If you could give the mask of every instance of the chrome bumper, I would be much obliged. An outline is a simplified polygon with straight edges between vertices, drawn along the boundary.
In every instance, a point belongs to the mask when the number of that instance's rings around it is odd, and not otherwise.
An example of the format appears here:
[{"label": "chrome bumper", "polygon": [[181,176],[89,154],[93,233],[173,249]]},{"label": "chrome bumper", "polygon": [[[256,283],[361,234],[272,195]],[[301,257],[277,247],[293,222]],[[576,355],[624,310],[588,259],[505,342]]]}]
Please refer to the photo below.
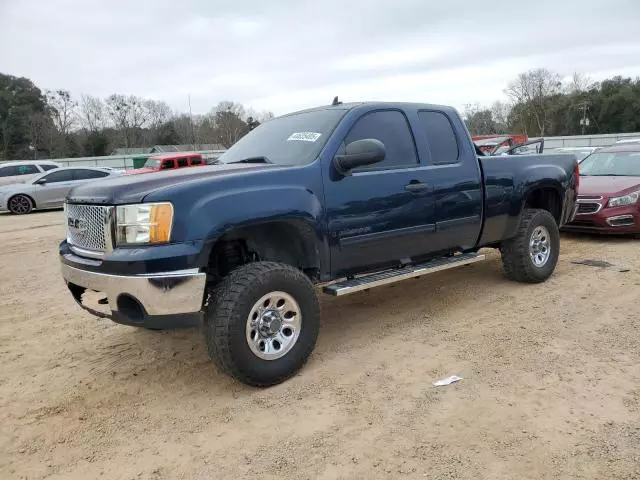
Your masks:
[{"label": "chrome bumper", "polygon": [[[206,274],[195,269],[130,276],[115,275],[93,272],[72,267],[61,262],[62,276],[72,290],[71,285],[106,294],[110,311],[117,312],[120,308],[123,299],[132,299],[138,302],[148,316],[161,316],[185,314],[197,312],[202,308],[206,279]],[[78,297],[74,294],[79,304],[85,308]]]}]

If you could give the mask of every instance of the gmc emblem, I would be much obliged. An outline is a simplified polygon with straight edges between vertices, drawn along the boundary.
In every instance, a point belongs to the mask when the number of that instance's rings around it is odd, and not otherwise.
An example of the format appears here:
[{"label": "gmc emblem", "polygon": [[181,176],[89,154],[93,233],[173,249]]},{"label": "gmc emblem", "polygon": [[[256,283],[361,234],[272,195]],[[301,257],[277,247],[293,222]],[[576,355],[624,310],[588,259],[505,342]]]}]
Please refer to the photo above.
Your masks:
[{"label": "gmc emblem", "polygon": [[69,228],[75,229],[78,233],[82,233],[86,232],[85,221],[82,219],[77,219],[69,217],[68,220],[68,224]]}]

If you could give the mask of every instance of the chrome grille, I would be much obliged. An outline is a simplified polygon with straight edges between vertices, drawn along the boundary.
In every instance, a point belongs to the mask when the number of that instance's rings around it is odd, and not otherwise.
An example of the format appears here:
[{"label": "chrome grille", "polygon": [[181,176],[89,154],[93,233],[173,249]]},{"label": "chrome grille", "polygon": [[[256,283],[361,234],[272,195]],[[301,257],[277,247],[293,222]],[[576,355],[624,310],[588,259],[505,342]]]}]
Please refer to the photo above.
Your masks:
[{"label": "chrome grille", "polygon": [[109,218],[113,207],[107,206],[84,205],[78,204],[66,204],[65,207],[67,222],[67,240],[69,244],[85,249],[103,252],[107,249],[107,238],[111,238],[108,232],[110,227],[109,222]]},{"label": "chrome grille", "polygon": [[601,205],[597,203],[579,203],[577,213],[580,214],[590,214],[595,213],[599,211]]},{"label": "chrome grille", "polygon": [[592,195],[578,195],[578,201],[597,200],[602,200],[603,197],[602,196]]}]

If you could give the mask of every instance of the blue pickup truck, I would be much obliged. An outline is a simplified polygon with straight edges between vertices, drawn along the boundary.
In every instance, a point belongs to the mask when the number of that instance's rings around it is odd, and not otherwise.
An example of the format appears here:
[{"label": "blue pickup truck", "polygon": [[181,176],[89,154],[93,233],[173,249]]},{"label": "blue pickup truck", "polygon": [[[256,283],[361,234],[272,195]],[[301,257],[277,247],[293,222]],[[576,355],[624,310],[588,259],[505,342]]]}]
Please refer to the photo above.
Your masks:
[{"label": "blue pickup truck", "polygon": [[[499,248],[507,278],[522,282],[543,282],[553,273],[559,256],[559,228],[573,218],[579,179],[576,158],[570,155],[543,155],[486,157],[474,146],[460,116],[450,107],[425,104],[391,103],[335,104],[282,116],[257,127],[220,157],[218,166],[119,177],[74,188],[66,202],[67,239],[59,247],[62,274],[75,301],[92,314],[129,325],[156,329],[201,324],[210,357],[224,371],[248,385],[267,386],[281,382],[300,369],[314,349],[320,322],[316,290],[339,296],[483,260],[482,247]],[[86,290],[104,293],[93,305],[83,296]]]}]

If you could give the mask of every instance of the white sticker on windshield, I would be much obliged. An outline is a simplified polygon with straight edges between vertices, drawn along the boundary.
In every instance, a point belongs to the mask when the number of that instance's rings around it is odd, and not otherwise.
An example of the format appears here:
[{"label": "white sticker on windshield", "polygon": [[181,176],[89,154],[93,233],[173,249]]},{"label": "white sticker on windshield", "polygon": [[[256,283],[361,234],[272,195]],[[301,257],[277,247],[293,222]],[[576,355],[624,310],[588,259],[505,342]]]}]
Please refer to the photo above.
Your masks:
[{"label": "white sticker on windshield", "polygon": [[298,141],[315,142],[323,134],[314,132],[297,132],[291,134],[287,141]]}]

